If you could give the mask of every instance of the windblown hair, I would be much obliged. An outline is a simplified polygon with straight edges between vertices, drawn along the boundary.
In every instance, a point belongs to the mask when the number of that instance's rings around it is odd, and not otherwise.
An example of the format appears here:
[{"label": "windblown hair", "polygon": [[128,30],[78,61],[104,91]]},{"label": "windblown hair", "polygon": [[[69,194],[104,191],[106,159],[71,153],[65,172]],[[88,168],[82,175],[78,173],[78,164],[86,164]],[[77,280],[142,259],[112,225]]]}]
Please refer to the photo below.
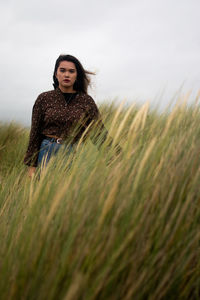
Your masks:
[{"label": "windblown hair", "polygon": [[75,65],[77,72],[77,77],[73,87],[74,89],[74,90],[82,92],[85,94],[87,94],[87,90],[89,85],[90,85],[90,79],[88,75],[95,75],[95,73],[85,70],[79,60],[75,57],[71,55],[66,54],[62,54],[57,58],[53,75],[53,79],[54,83],[53,84],[55,90],[59,85],[59,83],[56,77],[57,70],[61,62],[64,61],[73,62]]}]

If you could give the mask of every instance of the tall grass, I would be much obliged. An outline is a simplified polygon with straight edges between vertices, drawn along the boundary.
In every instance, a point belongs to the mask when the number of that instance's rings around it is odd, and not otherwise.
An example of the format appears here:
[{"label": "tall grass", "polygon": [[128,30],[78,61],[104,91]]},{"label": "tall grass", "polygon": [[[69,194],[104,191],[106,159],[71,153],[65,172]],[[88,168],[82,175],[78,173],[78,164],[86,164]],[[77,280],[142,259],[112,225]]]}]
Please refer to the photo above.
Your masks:
[{"label": "tall grass", "polygon": [[128,107],[109,105],[101,106],[103,119],[115,143],[119,143],[123,149],[122,156],[114,157],[114,147],[108,149],[106,142],[99,152],[90,141],[79,147],[70,169],[61,155],[52,160],[47,167],[31,181],[27,177],[22,162],[28,138],[28,133],[17,125],[2,125],[0,131],[1,184],[0,207],[0,268],[1,272],[0,299],[87,299],[200,299],[200,251],[199,246],[200,228],[200,108],[198,104],[189,106],[185,103],[179,103],[173,110],[158,114],[155,110],[151,112],[147,103],[139,108],[132,106]]}]

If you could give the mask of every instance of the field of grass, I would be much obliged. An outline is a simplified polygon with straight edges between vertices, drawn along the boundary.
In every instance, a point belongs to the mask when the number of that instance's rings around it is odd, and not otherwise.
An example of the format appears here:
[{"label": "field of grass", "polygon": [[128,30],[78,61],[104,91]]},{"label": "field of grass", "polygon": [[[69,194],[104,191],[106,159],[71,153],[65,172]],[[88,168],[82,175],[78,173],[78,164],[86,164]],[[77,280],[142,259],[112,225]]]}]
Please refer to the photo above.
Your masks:
[{"label": "field of grass", "polygon": [[[120,299],[155,300],[200,299],[200,107],[198,103],[191,105],[181,102],[171,110],[160,113],[149,109],[148,102],[140,107],[133,106],[125,107],[105,104],[100,108],[104,122],[115,143],[119,143],[123,149],[122,155],[118,157],[114,156],[114,148],[108,148],[106,142],[99,152],[89,140],[84,146],[80,145],[69,170],[61,155],[52,160],[48,167],[32,180],[27,177],[23,159],[28,140],[28,131],[18,124],[0,124],[0,295],[0,299],[11,300],[25,299],[34,300],[82,300],[116,300]],[[110,164],[110,157],[114,157]]]}]

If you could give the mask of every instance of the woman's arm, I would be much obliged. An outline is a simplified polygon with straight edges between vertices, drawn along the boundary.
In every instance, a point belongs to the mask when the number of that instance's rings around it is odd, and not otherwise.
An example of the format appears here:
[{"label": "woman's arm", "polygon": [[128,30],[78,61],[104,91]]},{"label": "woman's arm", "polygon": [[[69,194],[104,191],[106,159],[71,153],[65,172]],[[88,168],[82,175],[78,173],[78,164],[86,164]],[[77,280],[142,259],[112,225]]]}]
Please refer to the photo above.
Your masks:
[{"label": "woman's arm", "polygon": [[[109,135],[108,131],[104,125],[102,121],[102,119],[100,113],[96,104],[92,97],[88,96],[88,98],[87,102],[89,106],[88,113],[88,118],[86,122],[86,126],[90,126],[89,125],[93,120],[94,124],[94,125],[97,130],[96,129],[93,135],[92,133],[90,137],[93,143],[93,144],[97,145],[97,146],[99,150],[104,143],[107,139],[107,143],[108,147],[111,147],[113,143],[113,140],[111,136]],[[120,145],[118,144],[117,143],[114,147],[115,151],[115,154],[118,155],[122,152],[122,149]]]},{"label": "woman's arm", "polygon": [[33,107],[32,114],[32,121],[28,147],[24,158],[24,162],[26,165],[30,167],[28,173],[32,174],[34,170],[33,167],[36,168],[37,166],[37,160],[40,147],[42,139],[41,129],[43,118],[42,102],[43,96],[39,95]]}]

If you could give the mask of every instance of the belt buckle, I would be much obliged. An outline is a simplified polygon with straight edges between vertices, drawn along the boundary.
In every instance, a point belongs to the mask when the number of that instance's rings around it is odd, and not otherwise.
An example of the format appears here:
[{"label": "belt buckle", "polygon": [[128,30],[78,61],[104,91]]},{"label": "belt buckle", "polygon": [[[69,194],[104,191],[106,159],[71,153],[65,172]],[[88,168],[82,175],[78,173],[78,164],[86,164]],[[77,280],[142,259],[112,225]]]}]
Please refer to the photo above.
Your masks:
[{"label": "belt buckle", "polygon": [[62,144],[62,138],[58,138],[57,140],[56,138],[56,143],[58,144]]}]

